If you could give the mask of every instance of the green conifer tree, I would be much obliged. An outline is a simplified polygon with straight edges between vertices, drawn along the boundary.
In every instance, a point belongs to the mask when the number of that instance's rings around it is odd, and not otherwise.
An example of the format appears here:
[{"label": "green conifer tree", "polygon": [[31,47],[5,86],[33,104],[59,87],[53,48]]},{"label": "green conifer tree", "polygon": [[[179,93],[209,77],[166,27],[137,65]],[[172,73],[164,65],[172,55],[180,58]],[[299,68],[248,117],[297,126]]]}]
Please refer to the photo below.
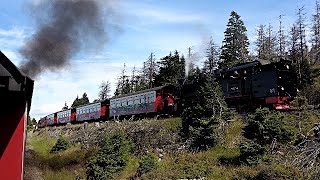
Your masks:
[{"label": "green conifer tree", "polygon": [[223,42],[221,54],[220,58],[221,60],[221,68],[231,67],[232,66],[239,63],[246,62],[248,59],[248,49],[249,43],[248,38],[246,34],[247,30],[240,16],[234,11],[232,11],[230,17],[227,27],[224,33],[225,36]]}]

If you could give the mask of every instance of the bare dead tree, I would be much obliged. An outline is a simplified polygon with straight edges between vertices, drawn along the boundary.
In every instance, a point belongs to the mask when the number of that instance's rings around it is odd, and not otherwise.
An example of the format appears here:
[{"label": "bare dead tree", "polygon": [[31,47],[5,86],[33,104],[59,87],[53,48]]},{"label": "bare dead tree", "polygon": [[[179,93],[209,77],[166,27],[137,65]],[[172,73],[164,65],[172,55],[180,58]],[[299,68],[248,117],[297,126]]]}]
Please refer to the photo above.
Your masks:
[{"label": "bare dead tree", "polygon": [[[306,170],[307,171],[312,169],[318,165],[319,165],[319,161],[318,160],[320,156],[320,141],[319,137],[320,129],[320,124],[318,123],[310,130],[302,141],[295,148],[295,152],[296,156],[292,162],[292,166],[293,165],[302,170]],[[312,133],[313,131],[313,135],[309,135]]]}]

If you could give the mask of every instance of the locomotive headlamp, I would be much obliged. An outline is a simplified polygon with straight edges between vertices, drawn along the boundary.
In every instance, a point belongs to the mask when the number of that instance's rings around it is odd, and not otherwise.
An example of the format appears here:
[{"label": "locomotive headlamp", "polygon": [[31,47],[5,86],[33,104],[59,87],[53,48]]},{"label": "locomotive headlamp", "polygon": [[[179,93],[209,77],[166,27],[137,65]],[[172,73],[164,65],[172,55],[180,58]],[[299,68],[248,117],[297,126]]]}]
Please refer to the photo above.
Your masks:
[{"label": "locomotive headlamp", "polygon": [[289,65],[286,65],[286,68],[289,69]]}]

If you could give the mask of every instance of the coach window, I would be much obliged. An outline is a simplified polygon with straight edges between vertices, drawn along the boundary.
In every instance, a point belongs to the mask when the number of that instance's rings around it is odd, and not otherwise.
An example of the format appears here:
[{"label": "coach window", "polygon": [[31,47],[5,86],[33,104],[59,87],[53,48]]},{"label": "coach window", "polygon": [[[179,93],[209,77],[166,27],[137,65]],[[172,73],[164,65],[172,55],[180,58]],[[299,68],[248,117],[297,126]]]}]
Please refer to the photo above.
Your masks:
[{"label": "coach window", "polygon": [[145,103],[145,99],[143,95],[140,96],[140,101],[142,104]]},{"label": "coach window", "polygon": [[136,95],[134,98],[134,104],[139,104],[139,99]]},{"label": "coach window", "polygon": [[130,105],[130,107],[133,103],[133,98],[131,96],[128,100],[128,105]]},{"label": "coach window", "polygon": [[152,94],[148,94],[148,103],[151,103],[152,101]]}]

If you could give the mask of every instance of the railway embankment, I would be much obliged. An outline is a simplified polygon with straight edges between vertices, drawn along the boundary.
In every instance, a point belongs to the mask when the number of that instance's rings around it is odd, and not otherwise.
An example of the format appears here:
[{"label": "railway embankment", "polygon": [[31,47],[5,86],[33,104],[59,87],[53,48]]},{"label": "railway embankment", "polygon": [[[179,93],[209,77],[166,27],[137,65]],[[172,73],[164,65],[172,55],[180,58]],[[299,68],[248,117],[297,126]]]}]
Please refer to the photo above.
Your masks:
[{"label": "railway embankment", "polygon": [[[190,150],[190,142],[181,135],[182,119],[176,118],[157,120],[129,121],[115,122],[115,121],[61,126],[55,127],[48,127],[28,132],[27,137],[25,159],[25,170],[24,179],[87,179],[88,174],[96,178],[98,177],[97,172],[108,172],[100,179],[257,179],[261,178],[286,179],[312,179],[320,176],[319,171],[320,155],[315,152],[320,151],[319,138],[316,134],[320,115],[317,111],[303,111],[294,113],[281,114],[277,116],[271,112],[260,120],[265,132],[275,133],[278,129],[270,122],[280,117],[286,122],[284,128],[292,130],[291,139],[285,143],[278,140],[263,146],[251,144],[256,139],[247,139],[244,132],[248,126],[250,120],[260,117],[258,113],[252,116],[242,117],[235,116],[224,128],[222,139],[213,147],[203,151]],[[67,145],[56,143],[62,138],[68,142]],[[52,153],[53,146],[57,151]],[[275,129],[266,129],[270,127],[275,127]]]}]

